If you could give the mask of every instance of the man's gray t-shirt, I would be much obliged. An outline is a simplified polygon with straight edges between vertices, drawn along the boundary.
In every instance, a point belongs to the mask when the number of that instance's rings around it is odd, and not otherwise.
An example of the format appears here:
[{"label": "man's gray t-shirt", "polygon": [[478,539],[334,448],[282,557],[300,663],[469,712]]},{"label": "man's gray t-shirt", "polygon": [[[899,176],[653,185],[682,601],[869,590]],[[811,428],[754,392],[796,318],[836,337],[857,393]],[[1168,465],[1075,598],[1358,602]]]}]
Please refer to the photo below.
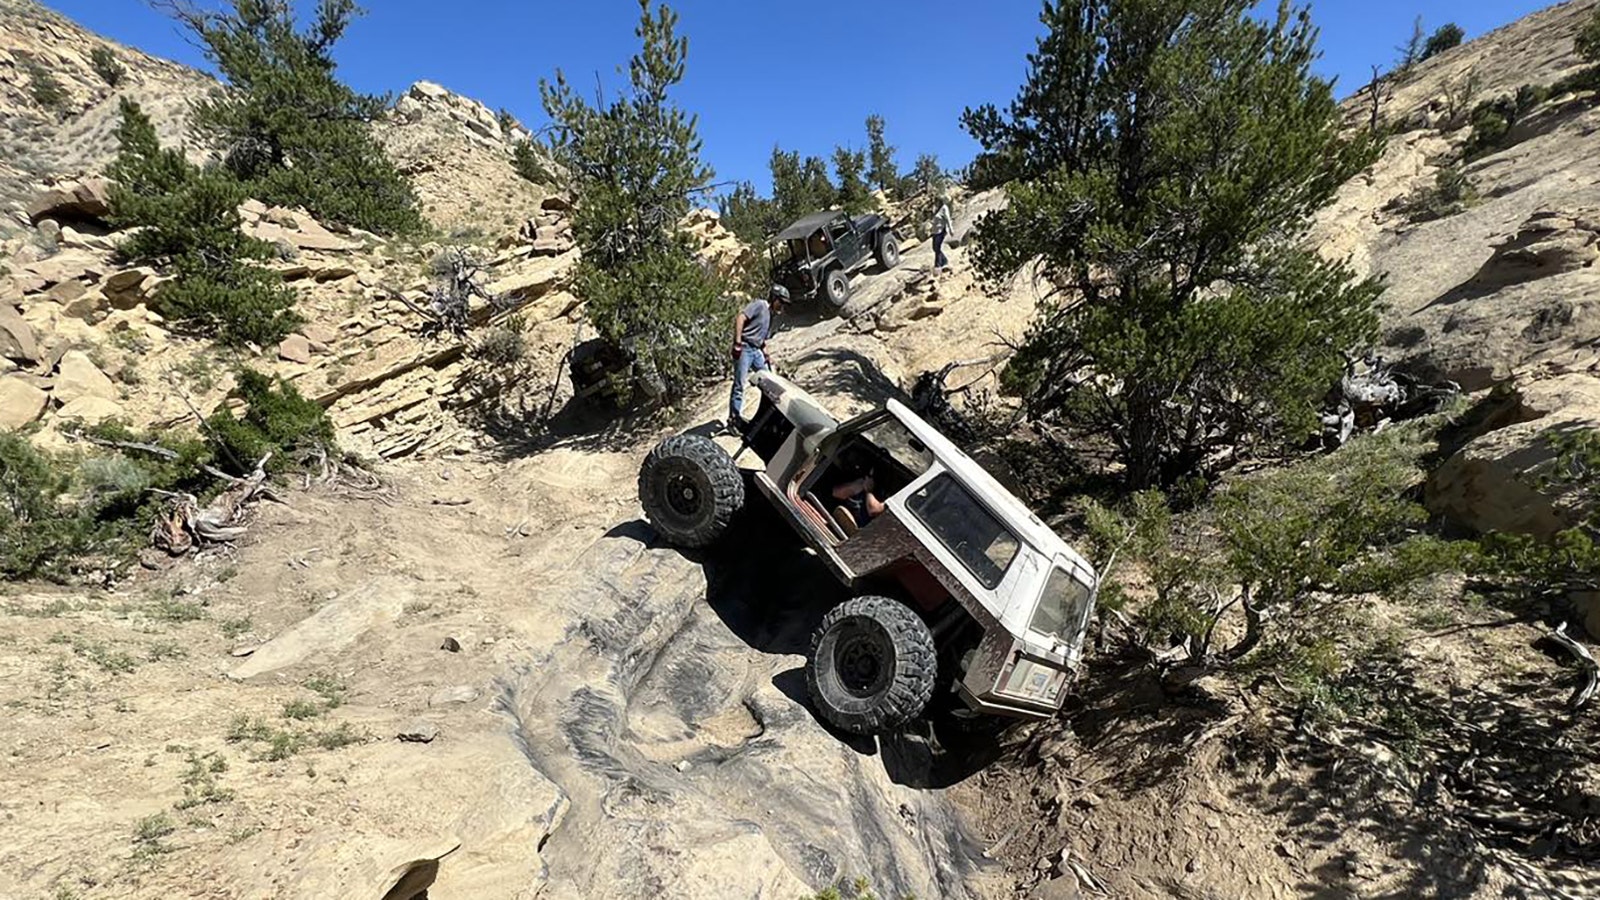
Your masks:
[{"label": "man's gray t-shirt", "polygon": [[742,311],[746,321],[740,339],[748,346],[759,348],[763,347],[769,337],[770,327],[770,305],[766,299],[755,299],[745,306]]}]

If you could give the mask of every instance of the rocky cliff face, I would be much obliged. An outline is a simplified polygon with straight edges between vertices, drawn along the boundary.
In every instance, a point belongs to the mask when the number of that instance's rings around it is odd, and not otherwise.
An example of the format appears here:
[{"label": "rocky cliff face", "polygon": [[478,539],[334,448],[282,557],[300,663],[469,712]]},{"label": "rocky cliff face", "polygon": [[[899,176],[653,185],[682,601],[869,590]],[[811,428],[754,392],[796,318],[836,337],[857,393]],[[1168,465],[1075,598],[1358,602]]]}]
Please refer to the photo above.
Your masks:
[{"label": "rocky cliff face", "polygon": [[[206,74],[101,38],[33,0],[0,0],[0,123],[0,238],[16,231],[20,224],[12,219],[43,182],[54,177],[97,172],[115,156],[119,98],[125,97],[138,102],[151,116],[163,141],[174,145],[184,140],[189,100],[217,86]],[[91,55],[98,47],[110,52],[125,72],[116,86],[96,71]],[[61,87],[62,97],[52,106],[40,102],[35,91],[38,72],[46,73]]]},{"label": "rocky cliff face", "polygon": [[[1452,380],[1469,392],[1499,391],[1477,419],[1476,435],[1438,470],[1428,489],[1432,509],[1470,528],[1548,534],[1582,514],[1537,484],[1554,459],[1547,437],[1559,429],[1600,429],[1600,211],[1600,159],[1593,136],[1600,130],[1600,99],[1592,90],[1555,94],[1531,108],[1494,151],[1464,159],[1471,106],[1530,87],[1546,87],[1584,68],[1573,46],[1577,31],[1600,7],[1594,0],[1573,0],[1541,11],[1429,60],[1378,87],[1380,121],[1396,130],[1380,163],[1348,185],[1320,221],[1315,235],[1328,255],[1344,257],[1388,283],[1384,354],[1423,377]],[[1445,167],[1457,169],[1473,187],[1462,210],[1426,221],[1411,221],[1399,201],[1431,188]],[[1368,127],[1373,93],[1369,87],[1352,98],[1346,106],[1348,128]],[[1600,636],[1599,610],[1591,627]]]}]

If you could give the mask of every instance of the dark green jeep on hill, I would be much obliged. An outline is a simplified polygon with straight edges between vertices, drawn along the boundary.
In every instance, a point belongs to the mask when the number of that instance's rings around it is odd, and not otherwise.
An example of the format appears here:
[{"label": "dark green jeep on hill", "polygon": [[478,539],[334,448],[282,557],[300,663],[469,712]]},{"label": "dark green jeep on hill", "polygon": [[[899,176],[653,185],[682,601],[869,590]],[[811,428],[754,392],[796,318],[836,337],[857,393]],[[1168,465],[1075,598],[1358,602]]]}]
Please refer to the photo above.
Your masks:
[{"label": "dark green jeep on hill", "polygon": [[850,297],[850,273],[871,258],[888,270],[899,263],[899,241],[890,222],[877,213],[854,217],[842,211],[824,211],[804,216],[775,235],[771,243],[773,281],[788,289],[792,298],[802,300],[821,296],[835,307],[842,307]]}]

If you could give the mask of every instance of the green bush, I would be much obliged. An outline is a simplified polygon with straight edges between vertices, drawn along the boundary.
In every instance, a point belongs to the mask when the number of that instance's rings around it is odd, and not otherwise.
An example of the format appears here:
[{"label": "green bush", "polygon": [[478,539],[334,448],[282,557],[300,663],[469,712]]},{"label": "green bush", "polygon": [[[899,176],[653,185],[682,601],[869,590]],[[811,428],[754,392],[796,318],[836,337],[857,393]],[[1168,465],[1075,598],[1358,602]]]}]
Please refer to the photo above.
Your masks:
[{"label": "green bush", "polygon": [[1433,183],[1407,196],[1396,204],[1396,209],[1412,223],[1418,223],[1435,220],[1458,214],[1478,200],[1478,193],[1475,185],[1458,164],[1452,164],[1440,168]]},{"label": "green bush", "polygon": [[157,295],[154,307],[181,330],[213,337],[222,344],[266,346],[278,342],[304,320],[292,311],[296,296],[276,274],[258,264],[274,256],[273,246],[243,234],[237,206],[246,198],[242,186],[225,171],[195,167],[177,149],[160,147],[152,122],[136,103],[121,100],[120,153],[107,172],[117,182],[111,194],[112,219],[120,226],[142,229],[122,246],[122,253],[132,260],[149,262],[167,269],[176,279]]},{"label": "green bush", "polygon": [[230,0],[226,11],[210,12],[186,3],[171,8],[230,87],[193,104],[192,128],[199,142],[222,149],[227,169],[245,186],[248,194],[271,204],[305,208],[320,220],[387,234],[416,232],[423,226],[412,188],[370,134],[369,123],[384,111],[386,99],[356,93],[336,77],[332,50],[358,11],[354,0],[325,0],[316,6],[316,21],[306,30],[298,30],[292,5],[286,0]]},{"label": "green bush", "polygon": [[169,434],[140,434],[115,421],[94,426],[83,435],[96,443],[91,451],[57,455],[36,448],[20,435],[0,435],[0,578],[44,578],[67,581],[83,573],[125,560],[144,544],[165,503],[162,493],[184,493],[207,502],[225,485],[204,468],[210,465],[242,476],[268,451],[274,452],[274,472],[294,467],[313,446],[335,452],[333,429],[322,408],[300,396],[293,387],[248,370],[238,373],[239,387],[233,396],[248,405],[242,419],[223,406],[205,421],[206,441]]},{"label": "green bush", "polygon": [[65,89],[57,78],[34,60],[24,60],[22,65],[29,79],[29,87],[32,98],[38,105],[53,113],[60,113],[66,110],[69,97]]},{"label": "green bush", "polygon": [[1521,86],[1514,95],[1504,95],[1479,104],[1473,108],[1469,120],[1472,130],[1464,148],[1466,158],[1471,159],[1509,147],[1512,128],[1551,96],[1552,88],[1530,84]]},{"label": "green bush", "polygon": [[1424,46],[1421,56],[1421,60],[1426,60],[1460,45],[1465,37],[1463,29],[1454,23],[1449,23],[1439,28],[1429,37]]},{"label": "green bush", "polygon": [[121,83],[126,74],[126,69],[117,59],[115,53],[108,47],[104,45],[97,45],[91,52],[90,56],[91,66],[97,75],[110,86],[115,87]]},{"label": "green bush", "polygon": [[1483,573],[1498,580],[1499,586],[1522,598],[1564,598],[1579,591],[1600,591],[1600,431],[1576,431],[1551,438],[1557,457],[1551,470],[1538,478],[1534,486],[1544,490],[1558,488],[1570,492],[1566,502],[1588,513],[1578,525],[1562,530],[1547,540],[1526,535],[1494,534],[1484,537],[1485,564]]},{"label": "green bush", "polygon": [[515,143],[513,148],[512,165],[517,174],[524,179],[535,184],[550,184],[553,180],[530,140],[520,140]]},{"label": "green bush", "polygon": [[[1157,492],[1138,493],[1120,512],[1094,507],[1089,518],[1093,548],[1103,562],[1116,549],[1121,560],[1136,561],[1146,574],[1152,596],[1136,616],[1153,642],[1167,639],[1186,648],[1192,660],[1302,674],[1336,671],[1341,644],[1359,643],[1359,599],[1371,594],[1398,595],[1411,586],[1443,574],[1475,569],[1479,555],[1476,543],[1446,541],[1425,532],[1426,512],[1411,496],[1423,477],[1421,461],[1433,449],[1438,420],[1410,423],[1356,439],[1333,454],[1239,478],[1225,486],[1210,503],[1180,517],[1172,515]],[[1215,630],[1223,615],[1242,609],[1248,631],[1228,647],[1214,647]],[[1111,571],[1104,572],[1110,605],[1126,604]]]},{"label": "green bush", "polygon": [[243,416],[237,418],[226,402],[206,420],[206,432],[219,466],[237,475],[247,474],[265,454],[274,453],[278,468],[292,468],[305,463],[309,452],[319,450],[330,453],[335,449],[333,426],[322,406],[304,397],[289,383],[249,369],[241,369],[236,374],[236,386],[229,399],[240,401],[246,406]]},{"label": "green bush", "polygon": [[1575,39],[1575,50],[1580,57],[1587,62],[1600,64],[1600,8],[1596,8],[1581,29]]}]

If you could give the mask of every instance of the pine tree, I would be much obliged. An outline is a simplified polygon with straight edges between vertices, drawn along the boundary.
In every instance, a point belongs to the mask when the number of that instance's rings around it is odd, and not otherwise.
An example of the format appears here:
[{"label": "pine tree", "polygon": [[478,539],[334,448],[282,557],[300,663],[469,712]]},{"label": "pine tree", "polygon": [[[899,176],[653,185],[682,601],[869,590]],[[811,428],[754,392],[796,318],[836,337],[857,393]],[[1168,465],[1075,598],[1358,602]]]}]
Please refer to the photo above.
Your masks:
[{"label": "pine tree", "polygon": [[115,184],[110,199],[114,222],[121,227],[140,228],[122,246],[122,253],[131,259],[162,266],[175,277],[155,298],[156,309],[181,329],[213,338],[222,344],[265,346],[280,340],[302,321],[292,310],[296,298],[275,273],[257,264],[273,256],[271,245],[243,234],[237,206],[246,198],[241,185],[226,172],[196,167],[176,148],[161,148],[153,123],[135,102],[122,98],[118,157],[107,169]]},{"label": "pine tree", "polygon": [[852,214],[861,213],[871,206],[872,198],[863,174],[867,165],[865,152],[839,147],[834,151],[834,164],[838,181],[837,206]]},{"label": "pine tree", "polygon": [[697,119],[672,102],[668,92],[684,78],[687,39],[676,36],[677,14],[663,3],[653,14],[648,0],[640,0],[640,18],[636,33],[642,46],[628,66],[629,88],[605,106],[593,105],[577,93],[559,70],[555,82],[541,81],[542,104],[553,125],[552,150],[568,177],[577,201],[573,217],[574,236],[583,253],[574,287],[596,329],[612,343],[633,350],[642,370],[655,372],[670,394],[677,394],[722,363],[727,311],[718,300],[718,284],[699,264],[686,240],[674,228],[690,208],[689,196],[710,183],[712,171],[701,161]]},{"label": "pine tree", "polygon": [[553,180],[530,140],[523,139],[515,142],[513,147],[512,164],[517,174],[527,181],[538,184],[549,184]]},{"label": "pine tree", "polygon": [[1311,74],[1316,34],[1305,11],[1283,6],[1274,20],[1252,18],[1253,0],[1066,0],[1045,5],[1047,33],[1030,59],[1029,77],[1006,114],[991,107],[966,112],[964,122],[985,149],[1014,169],[1007,208],[982,219],[972,241],[984,274],[1004,277],[1039,259],[1047,279],[1066,288],[1044,304],[1020,351],[1005,372],[1005,385],[1022,396],[1032,419],[1101,438],[1116,452],[1132,485],[1170,484],[1212,470],[1245,447],[1295,442],[1316,428],[1315,405],[1341,370],[1341,351],[1362,347],[1376,337],[1379,283],[1357,280],[1347,265],[1320,259],[1303,241],[1311,214],[1329,201],[1340,184],[1376,159],[1375,141],[1341,139],[1339,109],[1329,83]]},{"label": "pine tree", "polygon": [[1448,23],[1439,28],[1428,38],[1420,56],[1420,60],[1426,60],[1460,45],[1465,37],[1464,29],[1454,23]]},{"label": "pine tree", "polygon": [[1409,70],[1419,61],[1423,58],[1423,51],[1426,35],[1423,25],[1423,18],[1419,15],[1414,21],[1413,30],[1406,43],[1395,48],[1401,55],[1397,63],[1397,69],[1403,73]]},{"label": "pine tree", "polygon": [[754,247],[763,247],[768,237],[788,223],[783,221],[776,204],[773,200],[761,197],[751,182],[740,182],[730,193],[717,201],[722,224],[732,231],[746,243]]},{"label": "pine tree", "polygon": [[885,120],[881,115],[873,114],[866,119],[866,129],[868,137],[868,180],[871,185],[892,195],[898,193],[901,185],[901,178],[894,160],[895,148],[887,144],[885,133]]},{"label": "pine tree", "polygon": [[386,99],[357,93],[337,79],[332,50],[358,11],[354,0],[321,0],[309,29],[298,30],[291,0],[229,0],[226,12],[203,11],[186,0],[160,0],[193,34],[206,56],[230,86],[194,104],[192,128],[198,141],[222,149],[227,169],[246,186],[250,194],[269,203],[303,207],[320,219],[382,233],[413,232],[422,225],[413,190],[371,135],[368,124],[386,108]]}]

